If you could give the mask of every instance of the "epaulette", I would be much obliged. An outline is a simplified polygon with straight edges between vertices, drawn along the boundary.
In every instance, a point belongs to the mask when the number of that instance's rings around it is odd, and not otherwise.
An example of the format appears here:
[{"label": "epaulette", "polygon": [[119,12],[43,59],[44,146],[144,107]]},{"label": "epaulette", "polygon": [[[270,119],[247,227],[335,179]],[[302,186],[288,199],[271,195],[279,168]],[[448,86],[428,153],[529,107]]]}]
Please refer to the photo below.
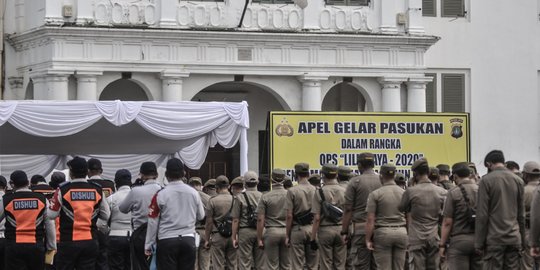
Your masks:
[{"label": "epaulette", "polygon": [[102,186],[101,185],[97,183],[92,181],[88,181],[88,183],[89,183],[96,186],[100,188],[102,188]]},{"label": "epaulette", "polygon": [[70,181],[66,181],[61,183],[60,182],[59,187],[61,187],[71,184],[71,182]]}]

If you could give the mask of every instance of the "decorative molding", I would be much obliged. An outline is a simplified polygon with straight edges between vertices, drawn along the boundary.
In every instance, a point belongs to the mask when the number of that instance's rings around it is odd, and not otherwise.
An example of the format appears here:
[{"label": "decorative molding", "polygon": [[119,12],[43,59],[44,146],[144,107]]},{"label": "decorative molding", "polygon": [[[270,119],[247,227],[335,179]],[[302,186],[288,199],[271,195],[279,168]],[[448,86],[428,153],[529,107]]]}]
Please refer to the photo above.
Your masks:
[{"label": "decorative molding", "polygon": [[23,86],[24,81],[24,77],[22,77],[16,76],[18,77],[13,76],[12,77],[8,77],[8,82],[11,90],[12,89],[21,89]]}]

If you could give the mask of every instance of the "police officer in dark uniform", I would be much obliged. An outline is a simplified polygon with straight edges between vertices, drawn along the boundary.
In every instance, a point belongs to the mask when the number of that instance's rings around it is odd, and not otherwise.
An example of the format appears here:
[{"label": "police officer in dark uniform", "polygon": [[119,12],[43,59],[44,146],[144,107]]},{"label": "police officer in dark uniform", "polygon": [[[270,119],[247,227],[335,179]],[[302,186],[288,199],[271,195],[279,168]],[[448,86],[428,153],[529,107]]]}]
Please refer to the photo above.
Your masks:
[{"label": "police officer in dark uniform", "polygon": [[[105,199],[116,191],[116,188],[113,181],[106,179],[102,179],[101,174],[103,173],[102,164],[99,159],[92,158],[88,160],[88,182],[97,184],[101,186]],[[108,245],[108,238],[106,232],[108,230],[107,221],[99,220],[98,225],[99,230],[96,231],[98,239],[99,247],[99,253],[98,258],[96,262],[96,270],[105,270],[109,269],[107,255]]]},{"label": "police officer in dark uniform", "polygon": [[110,210],[100,186],[87,181],[88,165],[85,159],[80,157],[75,157],[67,163],[70,170],[70,177],[72,180],[61,185],[54,195],[47,214],[48,218],[53,219],[60,215],[60,242],[58,245],[58,252],[56,256],[56,266],[58,270],[89,269],[94,269],[98,253],[98,247],[96,232],[97,228],[96,223],[98,218],[108,220],[110,215]]}]

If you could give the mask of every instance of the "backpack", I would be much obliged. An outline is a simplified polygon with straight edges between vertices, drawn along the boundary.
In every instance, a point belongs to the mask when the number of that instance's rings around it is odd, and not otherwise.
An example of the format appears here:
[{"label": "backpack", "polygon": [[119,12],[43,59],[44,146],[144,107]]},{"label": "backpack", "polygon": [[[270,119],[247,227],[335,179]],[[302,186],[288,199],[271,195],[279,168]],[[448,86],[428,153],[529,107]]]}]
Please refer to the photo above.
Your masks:
[{"label": "backpack", "polygon": [[257,228],[257,221],[258,217],[257,216],[256,209],[252,206],[246,193],[244,192],[243,194],[247,204],[247,219],[248,227],[253,228]]},{"label": "backpack", "polygon": [[219,234],[224,237],[226,238],[231,237],[232,233],[232,218],[231,213],[234,203],[234,196],[230,208],[226,215],[219,221],[215,220],[215,225]]},{"label": "backpack", "polygon": [[323,212],[325,218],[334,223],[339,223],[341,220],[343,216],[343,210],[327,201],[326,200],[323,192],[322,189],[319,189],[319,193],[321,197],[322,201],[322,214]]}]

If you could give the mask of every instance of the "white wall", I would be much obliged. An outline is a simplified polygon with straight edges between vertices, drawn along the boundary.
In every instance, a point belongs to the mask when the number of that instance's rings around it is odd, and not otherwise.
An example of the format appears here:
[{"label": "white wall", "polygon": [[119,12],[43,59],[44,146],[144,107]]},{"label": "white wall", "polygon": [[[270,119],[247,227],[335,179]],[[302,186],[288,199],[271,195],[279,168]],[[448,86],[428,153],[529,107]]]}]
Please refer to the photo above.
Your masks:
[{"label": "white wall", "polygon": [[[540,39],[537,2],[533,1],[506,1],[474,0],[469,3],[468,18],[441,18],[423,17],[427,34],[440,36],[441,40],[429,49],[426,54],[426,64],[428,69],[455,69],[470,70],[469,92],[471,120],[471,135],[472,161],[482,166],[485,154],[492,149],[500,149],[504,151],[507,159],[514,160],[521,164],[529,160],[539,160],[539,148],[540,126],[538,106],[538,79]],[[440,0],[438,5],[440,11]]]}]

